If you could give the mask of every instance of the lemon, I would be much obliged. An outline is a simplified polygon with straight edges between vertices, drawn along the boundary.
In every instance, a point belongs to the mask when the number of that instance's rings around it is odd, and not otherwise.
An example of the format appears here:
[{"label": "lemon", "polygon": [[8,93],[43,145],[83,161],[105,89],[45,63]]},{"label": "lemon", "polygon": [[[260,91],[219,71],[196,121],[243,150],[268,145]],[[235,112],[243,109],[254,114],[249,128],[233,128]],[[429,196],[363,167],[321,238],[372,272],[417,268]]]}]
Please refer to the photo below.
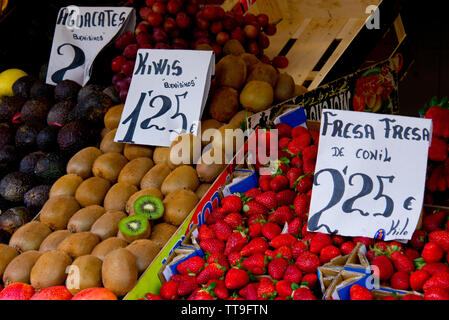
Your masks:
[{"label": "lemon", "polygon": [[13,94],[12,87],[16,80],[28,74],[19,69],[8,69],[4,71],[0,73],[0,96],[12,96]]}]

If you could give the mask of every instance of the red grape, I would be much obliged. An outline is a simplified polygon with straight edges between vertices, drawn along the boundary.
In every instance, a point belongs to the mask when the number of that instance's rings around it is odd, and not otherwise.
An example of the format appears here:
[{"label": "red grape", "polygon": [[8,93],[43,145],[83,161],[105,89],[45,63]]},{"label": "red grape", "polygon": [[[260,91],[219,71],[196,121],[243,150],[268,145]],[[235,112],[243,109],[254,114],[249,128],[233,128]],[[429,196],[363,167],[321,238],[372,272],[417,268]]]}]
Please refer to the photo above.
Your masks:
[{"label": "red grape", "polygon": [[173,15],[177,14],[181,9],[182,7],[182,3],[176,0],[171,0],[167,3],[166,8],[167,12]]},{"label": "red grape", "polygon": [[136,38],[137,40],[137,35],[143,32],[145,33],[148,32],[149,26],[150,26],[148,22],[149,21],[143,20],[145,21],[141,21],[137,26],[135,30]]},{"label": "red grape", "polygon": [[171,46],[163,42],[158,42],[154,47],[154,49],[171,49]]},{"label": "red grape", "polygon": [[117,72],[121,71],[122,65],[128,60],[123,56],[117,56],[113,58],[111,62],[111,69],[113,72]]},{"label": "red grape", "polygon": [[161,25],[162,21],[163,21],[163,17],[160,13],[152,12],[148,14],[147,20],[150,24],[151,26],[155,27]]},{"label": "red grape", "polygon": [[150,35],[146,32],[140,32],[136,37],[138,45],[141,47],[142,45],[151,43],[152,39]]},{"label": "red grape", "polygon": [[247,48],[247,52],[256,55],[258,55],[260,52],[259,46],[257,42],[253,40],[249,42]]},{"label": "red grape", "polygon": [[265,14],[261,13],[263,14],[258,14],[256,17],[257,21],[261,27],[266,27],[269,23],[269,17]]},{"label": "red grape", "polygon": [[193,38],[196,39],[203,38],[207,38],[209,34],[207,30],[195,29],[193,31]]},{"label": "red grape", "polygon": [[156,2],[163,3],[165,3],[169,1],[167,0],[156,0]]},{"label": "red grape", "polygon": [[202,10],[202,12],[203,18],[209,21],[215,20],[217,17],[219,13],[217,7],[215,6],[210,5],[206,5]]},{"label": "red grape", "polygon": [[128,89],[124,90],[122,90],[119,92],[119,96],[121,101],[124,102],[126,101],[126,98],[128,93]]},{"label": "red grape", "polygon": [[175,38],[179,37],[181,33],[179,29],[175,29],[173,30],[168,33],[170,37],[171,38]]},{"label": "red grape", "polygon": [[157,1],[153,0],[146,0],[145,2],[148,7],[150,7]]},{"label": "red grape", "polygon": [[126,58],[131,59],[135,59],[139,48],[140,47],[136,44],[129,44],[124,50],[123,54]]},{"label": "red grape", "polygon": [[152,7],[152,11],[156,13],[160,13],[161,15],[165,14],[166,9],[164,4],[159,2],[155,2],[157,3],[154,3]]},{"label": "red grape", "polygon": [[180,48],[184,49],[188,47],[188,43],[185,39],[179,38],[175,38],[172,42],[173,47],[175,47],[175,45]]},{"label": "red grape", "polygon": [[217,56],[221,55],[222,51],[222,46],[221,46],[217,44],[213,43],[212,45],[211,43],[211,46],[216,56]]},{"label": "red grape", "polygon": [[223,25],[221,21],[215,21],[211,24],[210,29],[210,30],[213,34],[217,34],[223,30]]},{"label": "red grape", "polygon": [[149,43],[144,44],[140,45],[140,48],[143,49],[151,49],[154,47]]},{"label": "red grape", "polygon": [[168,41],[168,37],[166,32],[161,28],[160,27],[157,27],[153,28],[153,38],[154,42],[164,42]]},{"label": "red grape", "polygon": [[246,15],[245,13],[244,19],[244,23],[247,24],[251,24],[251,22],[257,22],[257,19],[255,15],[251,13],[247,13]]},{"label": "red grape", "polygon": [[266,55],[265,54],[261,54],[260,58],[259,59],[262,63],[271,64],[271,59]]},{"label": "red grape", "polygon": [[239,25],[240,27],[244,25],[245,21],[244,17],[241,15],[234,15],[234,19],[238,27]]},{"label": "red grape", "polygon": [[139,10],[139,14],[142,19],[145,20],[147,19],[149,13],[152,12],[151,8],[147,7],[143,7]]},{"label": "red grape", "polygon": [[133,71],[135,63],[134,61],[126,61],[122,66],[121,71],[127,76],[132,76]]},{"label": "red grape", "polygon": [[120,50],[124,50],[124,49],[128,44],[135,43],[136,41],[134,33],[135,32],[129,31],[124,33],[121,36],[116,39],[115,44],[116,48]]},{"label": "red grape", "polygon": [[196,14],[198,10],[198,6],[195,4],[189,4],[188,6],[187,4],[186,11],[187,13],[192,16]]},{"label": "red grape", "polygon": [[264,34],[263,33],[259,33],[258,42],[261,48],[264,49],[268,48],[270,43],[270,41],[268,37]]},{"label": "red grape", "polygon": [[249,24],[247,26],[246,24],[243,30],[245,34],[246,37],[250,39],[254,39],[257,38],[259,32],[257,28],[253,25]]},{"label": "red grape", "polygon": [[272,63],[276,68],[282,69],[287,67],[289,63],[288,59],[284,56],[277,56],[273,58]]},{"label": "red grape", "polygon": [[231,39],[235,39],[239,41],[243,44],[245,41],[245,34],[243,30],[239,27],[236,27],[231,33]]},{"label": "red grape", "polygon": [[210,22],[206,20],[201,18],[198,18],[196,22],[197,27],[203,30],[204,30],[208,29]]},{"label": "red grape", "polygon": [[[115,73],[112,78],[112,83],[115,87],[117,83],[117,82],[125,78],[125,76],[121,73]],[[118,89],[117,91],[119,91]]]},{"label": "red grape", "polygon": [[266,35],[270,36],[274,35],[277,31],[276,25],[272,24],[268,24],[267,26],[263,28],[263,32],[264,31]]},{"label": "red grape", "polygon": [[211,42],[209,38],[201,38],[197,40],[196,39],[194,47],[196,48],[198,45],[203,44],[210,44]]},{"label": "red grape", "polygon": [[176,16],[176,20],[177,26],[181,29],[185,29],[189,27],[191,23],[191,18],[184,12],[179,12]]},{"label": "red grape", "polygon": [[163,27],[164,31],[169,32],[176,29],[177,27],[177,25],[175,19],[171,17],[166,17],[163,23]]},{"label": "red grape", "polygon": [[222,45],[224,45],[229,39],[229,34],[225,32],[219,32],[216,37],[216,40],[217,44]]}]

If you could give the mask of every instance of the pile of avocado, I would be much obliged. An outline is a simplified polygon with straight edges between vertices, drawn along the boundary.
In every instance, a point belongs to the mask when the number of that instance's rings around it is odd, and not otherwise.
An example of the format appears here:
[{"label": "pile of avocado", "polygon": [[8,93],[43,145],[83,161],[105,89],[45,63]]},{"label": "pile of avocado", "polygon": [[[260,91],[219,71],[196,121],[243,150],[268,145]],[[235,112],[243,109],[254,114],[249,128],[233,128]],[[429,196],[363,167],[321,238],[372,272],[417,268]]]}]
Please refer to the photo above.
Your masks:
[{"label": "pile of avocado", "polygon": [[113,105],[120,101],[114,89],[92,84],[82,87],[72,80],[63,80],[54,87],[32,76],[24,76],[16,81],[13,86],[13,96],[3,97],[0,104],[0,243],[7,243],[15,230],[35,217],[47,200],[51,186],[57,179],[65,174],[68,160],[78,151],[88,146],[98,144],[101,137],[100,132],[103,127],[104,114]]}]

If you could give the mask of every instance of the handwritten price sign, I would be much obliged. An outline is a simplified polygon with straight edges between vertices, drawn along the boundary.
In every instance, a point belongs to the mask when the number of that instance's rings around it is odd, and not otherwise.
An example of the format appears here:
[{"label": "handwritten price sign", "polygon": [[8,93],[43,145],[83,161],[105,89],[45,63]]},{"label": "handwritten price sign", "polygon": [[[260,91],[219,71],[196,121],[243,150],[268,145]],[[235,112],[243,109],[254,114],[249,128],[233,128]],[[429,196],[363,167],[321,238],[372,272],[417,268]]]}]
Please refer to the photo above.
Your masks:
[{"label": "handwritten price sign", "polygon": [[410,240],[418,222],[423,202],[428,151],[431,140],[432,126],[431,120],[416,118],[336,110],[323,110],[321,118],[320,139],[308,224],[309,231],[350,236],[361,236],[385,240]]}]

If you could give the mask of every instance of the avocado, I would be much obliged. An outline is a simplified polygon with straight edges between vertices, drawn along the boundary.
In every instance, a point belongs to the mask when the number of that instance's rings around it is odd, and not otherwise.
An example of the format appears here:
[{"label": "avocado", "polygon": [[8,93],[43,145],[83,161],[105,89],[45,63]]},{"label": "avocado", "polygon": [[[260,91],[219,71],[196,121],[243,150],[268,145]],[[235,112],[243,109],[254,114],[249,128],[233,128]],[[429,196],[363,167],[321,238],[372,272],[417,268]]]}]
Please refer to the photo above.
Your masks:
[{"label": "avocado", "polygon": [[12,119],[21,109],[26,100],[22,97],[18,96],[4,96],[6,97],[2,97],[2,99],[0,103],[0,121],[5,122],[11,122]]},{"label": "avocado", "polygon": [[47,153],[37,161],[34,171],[34,173],[41,182],[45,184],[52,184],[58,179],[65,174],[66,164],[65,160],[62,156],[57,153]]},{"label": "avocado", "polygon": [[36,78],[32,76],[25,76],[20,78],[13,84],[12,88],[14,96],[19,96],[29,100],[30,97],[31,89],[33,85],[36,80]]},{"label": "avocado", "polygon": [[15,139],[15,137],[14,139],[15,134],[14,130],[10,124],[6,122],[2,123],[0,123],[0,147],[1,147],[8,144],[13,144]]},{"label": "avocado", "polygon": [[80,89],[80,90],[77,97],[77,101],[79,102],[85,99],[90,93],[95,92],[99,92],[103,91],[104,87],[104,86],[96,84],[89,84]]},{"label": "avocado", "polygon": [[42,127],[35,124],[32,125],[28,124],[23,124],[17,129],[15,139],[15,144],[17,148],[21,151],[31,151],[36,150],[37,146],[36,141],[36,137]]},{"label": "avocado", "polygon": [[69,115],[71,111],[75,106],[75,102],[69,100],[67,101],[61,101],[53,105],[48,113],[47,118],[47,123],[48,125],[61,127],[67,123],[70,122],[69,119]]},{"label": "avocado", "polygon": [[47,126],[39,132],[36,138],[36,142],[39,149],[39,150],[47,152],[57,150],[58,148],[57,137],[59,129],[58,127],[51,126]]},{"label": "avocado", "polygon": [[109,109],[112,105],[112,101],[109,96],[102,92],[93,92],[88,95],[81,101],[77,105],[72,111],[72,116],[74,120],[85,121],[89,122],[95,125],[103,125],[104,116]]},{"label": "avocado", "polygon": [[74,81],[70,80],[61,80],[56,86],[54,90],[54,95],[55,101],[70,100],[76,100],[77,98],[78,92],[80,91],[81,87],[79,84]]},{"label": "avocado", "polygon": [[34,171],[37,161],[45,155],[45,153],[41,151],[37,151],[29,154],[22,158],[20,162],[19,169],[20,172],[32,175],[33,173],[34,175]]},{"label": "avocado", "polygon": [[45,123],[46,121],[49,108],[48,102],[44,99],[31,99],[26,102],[22,107],[20,117],[23,122],[28,124],[41,123]]},{"label": "avocado", "polygon": [[111,98],[112,102],[113,105],[117,105],[121,103],[121,100],[119,94],[115,88],[113,87],[115,86],[109,86],[102,91]]},{"label": "avocado", "polygon": [[3,177],[3,178],[0,182],[0,195],[5,199],[9,201],[16,202],[21,202],[26,192],[30,190],[34,185],[35,182],[32,176],[21,172],[12,172]]},{"label": "avocado", "polygon": [[30,97],[34,99],[38,98],[43,97],[50,99],[53,97],[54,86],[49,85],[44,82],[40,80],[36,80],[30,90]]},{"label": "avocado", "polygon": [[36,213],[40,211],[40,210],[48,199],[49,198],[49,194],[51,187],[51,185],[39,185],[29,190],[24,196],[24,203],[28,209],[29,209]]},{"label": "avocado", "polygon": [[22,206],[20,207],[15,207],[7,210],[0,215],[0,229],[7,232],[12,235],[18,228],[32,220],[33,216],[32,212],[27,208]]},{"label": "avocado", "polygon": [[18,152],[15,146],[11,145],[5,145],[2,147],[0,147],[0,174],[2,175],[9,172],[14,171],[17,166],[17,161],[20,159],[18,155]]},{"label": "avocado", "polygon": [[79,121],[73,121],[68,123],[63,127],[59,130],[57,139],[59,147],[61,151],[67,154],[73,154],[87,146],[90,140],[91,134],[89,127],[86,124]]}]

